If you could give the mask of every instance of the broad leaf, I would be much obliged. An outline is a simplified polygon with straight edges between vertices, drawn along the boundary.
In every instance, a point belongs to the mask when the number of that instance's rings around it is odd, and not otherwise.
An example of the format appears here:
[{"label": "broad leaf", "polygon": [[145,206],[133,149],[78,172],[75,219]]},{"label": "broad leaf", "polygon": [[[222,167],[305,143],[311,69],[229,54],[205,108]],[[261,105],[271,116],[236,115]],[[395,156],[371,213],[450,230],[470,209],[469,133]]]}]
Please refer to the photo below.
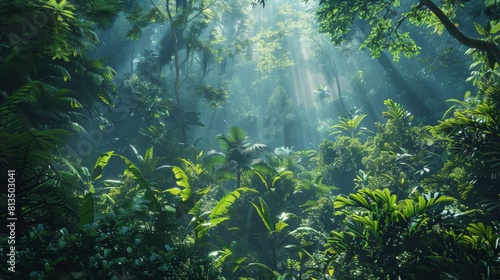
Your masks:
[{"label": "broad leaf", "polygon": [[220,200],[216,205],[211,211],[209,216],[211,220],[211,225],[214,226],[230,218],[224,216],[229,213],[229,207],[235,202],[237,198],[239,198],[242,192],[247,192],[249,191],[254,192],[258,192],[255,190],[250,188],[246,188],[242,187],[235,190],[230,193]]},{"label": "broad leaf", "polygon": [[92,173],[92,180],[96,180],[102,177],[102,173],[103,169],[108,163],[109,159],[110,159],[114,152],[115,151],[111,151],[104,153],[99,157],[94,166],[94,169]]},{"label": "broad leaf", "polygon": [[80,219],[77,226],[81,227],[84,225],[94,223],[96,218],[94,198],[93,199],[93,194],[89,192],[84,196],[82,205],[79,212],[80,214]]},{"label": "broad leaf", "polygon": [[265,201],[260,197],[259,198],[260,206],[257,205],[253,203],[251,204],[253,205],[264,224],[271,233],[274,230],[273,227],[271,216],[269,209]]}]

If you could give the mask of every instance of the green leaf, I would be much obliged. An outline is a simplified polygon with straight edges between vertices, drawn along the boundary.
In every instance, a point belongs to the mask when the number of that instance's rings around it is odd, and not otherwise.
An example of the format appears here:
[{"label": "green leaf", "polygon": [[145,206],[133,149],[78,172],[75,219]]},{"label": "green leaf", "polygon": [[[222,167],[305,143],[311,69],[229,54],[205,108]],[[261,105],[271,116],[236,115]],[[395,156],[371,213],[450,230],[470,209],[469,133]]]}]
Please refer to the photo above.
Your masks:
[{"label": "green leaf", "polygon": [[476,224],[470,224],[467,228],[468,231],[473,234],[479,236],[487,241],[490,246],[492,245],[496,247],[497,245],[496,243],[498,242],[499,236],[498,234],[493,234],[493,229],[490,225],[486,227],[482,222],[480,222]]},{"label": "green leaf", "polygon": [[494,34],[500,31],[500,21],[496,23],[491,27],[490,34]]},{"label": "green leaf", "polygon": [[171,188],[164,191],[166,192],[170,192],[172,195],[177,196],[182,190],[178,188]]},{"label": "green leaf", "polygon": [[362,239],[363,240],[367,239],[366,238],[363,232],[363,229],[361,224],[357,224],[350,220],[345,223],[346,227],[346,232],[349,233],[349,234]]},{"label": "green leaf", "polygon": [[257,192],[256,190],[249,188],[242,187],[235,190],[230,193],[220,200],[211,211],[210,216],[212,227],[224,221],[230,219],[224,216],[228,214],[230,206],[235,202],[237,198],[239,198],[242,192]]},{"label": "green leaf", "polygon": [[79,212],[80,214],[80,219],[78,225],[80,228],[84,225],[94,223],[95,221],[96,214],[95,205],[94,201],[93,194],[89,192],[84,197],[82,205]]},{"label": "green leaf", "polygon": [[265,201],[260,197],[259,196],[260,207],[252,202],[250,203],[253,205],[264,224],[267,228],[270,233],[273,231],[273,226],[270,212],[268,207]]},{"label": "green leaf", "polygon": [[279,233],[280,232],[288,226],[288,224],[282,221],[279,221],[279,222],[275,224],[275,231]]},{"label": "green leaf", "polygon": [[442,195],[444,196],[441,196],[435,200],[434,204],[440,203],[443,202],[452,202],[456,201],[456,199],[452,197],[446,196]]},{"label": "green leaf", "polygon": [[151,162],[153,159],[153,146],[152,146],[148,149],[147,149],[144,155],[144,162],[147,163]]},{"label": "green leaf", "polygon": [[423,196],[419,196],[418,199],[418,205],[417,209],[419,209],[416,211],[420,212],[424,210],[425,209],[427,204],[425,198]]},{"label": "green leaf", "polygon": [[298,232],[312,232],[318,235],[319,236],[323,236],[321,232],[318,231],[313,228],[304,226],[300,227],[299,227],[294,230],[289,232],[287,236],[290,235],[292,235]]},{"label": "green leaf", "polygon": [[334,202],[334,208],[336,209],[341,208],[347,206],[354,206],[355,204],[354,202],[347,198],[342,196],[340,196],[336,198]]},{"label": "green leaf", "polygon": [[[255,174],[260,178],[262,183],[263,183],[267,190],[268,189],[269,191],[269,187],[268,184],[266,180],[259,172],[255,171],[254,170],[254,174]],[[273,181],[273,186],[274,184],[274,179]]]},{"label": "green leaf", "polygon": [[363,193],[360,193],[356,194],[351,194],[349,195],[349,199],[354,202],[356,202],[354,205],[365,208],[369,210],[370,210],[370,206],[366,199],[365,198]]},{"label": "green leaf", "polygon": [[192,190],[190,185],[188,176],[186,174],[182,168],[175,166],[172,169],[177,180],[177,185],[182,187],[184,188],[180,191],[180,195],[183,202],[184,201],[188,200],[192,193]]},{"label": "green leaf", "polygon": [[152,204],[154,210],[160,212],[161,208],[159,203],[156,197],[151,188],[142,174],[135,164],[132,163],[129,159],[124,156],[120,155],[117,155],[122,159],[123,159],[127,167],[126,171],[124,173],[125,175],[132,174],[132,178],[138,183],[138,188],[143,190],[145,191],[144,195],[146,200],[150,201]]},{"label": "green leaf", "polygon": [[115,151],[108,151],[110,152],[103,153],[97,160],[95,166],[94,164],[94,169],[92,173],[92,180],[96,180],[102,177],[102,173],[103,169],[108,163],[109,159],[110,159],[114,152]]},{"label": "green leaf", "polygon": [[103,255],[105,258],[110,254],[112,250],[108,248],[106,248],[105,250],[104,248]]},{"label": "green leaf", "polygon": [[483,36],[486,35],[485,29],[479,24],[475,22],[474,23],[475,27],[478,33]]}]

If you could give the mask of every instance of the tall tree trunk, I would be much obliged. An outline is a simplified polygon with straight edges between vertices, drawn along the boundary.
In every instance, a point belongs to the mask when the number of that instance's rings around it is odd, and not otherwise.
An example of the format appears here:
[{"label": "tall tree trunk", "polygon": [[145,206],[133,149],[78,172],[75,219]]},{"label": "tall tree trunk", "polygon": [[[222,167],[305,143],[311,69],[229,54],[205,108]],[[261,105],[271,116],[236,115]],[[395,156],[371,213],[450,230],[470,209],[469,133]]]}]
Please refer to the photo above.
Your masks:
[{"label": "tall tree trunk", "polygon": [[175,29],[172,25],[172,30],[174,45],[174,53],[175,75],[175,79],[174,88],[177,104],[179,109],[181,122],[180,125],[181,134],[184,145],[187,145],[186,126],[186,118],[183,104],[180,95],[180,65],[179,58],[178,37]]},{"label": "tall tree trunk", "polygon": [[236,172],[236,177],[237,175],[236,182],[236,189],[239,189],[240,188],[241,180],[241,169],[239,165],[240,164],[238,164]]},{"label": "tall tree trunk", "polygon": [[186,119],[184,107],[181,99],[180,92],[180,70],[179,53],[178,38],[176,29],[173,17],[171,13],[169,3],[170,5],[170,0],[166,0],[166,8],[168,19],[171,24],[172,32],[174,47],[174,54],[175,74],[174,91],[179,111],[180,115],[180,126],[182,141],[187,146],[186,125]]},{"label": "tall tree trunk", "polygon": [[337,70],[335,64],[335,62],[332,62],[333,73],[337,90],[338,94],[338,99],[341,107],[344,112],[342,113],[347,113],[348,111],[345,106],[341,92],[341,88]]}]

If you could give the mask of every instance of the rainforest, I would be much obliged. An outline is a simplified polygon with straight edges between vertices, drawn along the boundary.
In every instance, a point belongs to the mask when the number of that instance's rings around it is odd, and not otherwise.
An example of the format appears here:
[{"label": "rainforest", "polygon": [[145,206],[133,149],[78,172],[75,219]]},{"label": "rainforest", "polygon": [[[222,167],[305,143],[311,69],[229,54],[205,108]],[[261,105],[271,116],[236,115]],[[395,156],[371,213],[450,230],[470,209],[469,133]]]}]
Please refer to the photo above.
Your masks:
[{"label": "rainforest", "polygon": [[0,0],[0,279],[111,279],[236,280],[406,279],[500,280],[500,4],[497,0],[59,0]]}]

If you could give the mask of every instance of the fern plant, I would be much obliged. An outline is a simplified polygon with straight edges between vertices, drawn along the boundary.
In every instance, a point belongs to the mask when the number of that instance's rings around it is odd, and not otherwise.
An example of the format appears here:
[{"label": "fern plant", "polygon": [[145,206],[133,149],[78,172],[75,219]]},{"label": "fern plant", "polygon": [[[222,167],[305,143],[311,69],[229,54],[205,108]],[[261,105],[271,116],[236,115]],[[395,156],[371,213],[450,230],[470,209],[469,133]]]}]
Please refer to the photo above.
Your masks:
[{"label": "fern plant", "polygon": [[[30,225],[45,222],[53,226],[68,223],[73,224],[78,221],[78,209],[80,201],[77,196],[81,193],[83,185],[78,175],[72,171],[70,164],[59,153],[59,149],[64,143],[64,138],[68,136],[68,131],[62,129],[30,130],[19,107],[31,97],[33,92],[37,90],[40,85],[37,81],[25,85],[9,95],[0,106],[0,161],[2,168],[1,179],[7,182],[7,170],[14,170],[16,183],[16,212],[19,227],[25,229]],[[0,205],[7,208],[7,189],[3,189],[1,193],[2,201]]]}]

